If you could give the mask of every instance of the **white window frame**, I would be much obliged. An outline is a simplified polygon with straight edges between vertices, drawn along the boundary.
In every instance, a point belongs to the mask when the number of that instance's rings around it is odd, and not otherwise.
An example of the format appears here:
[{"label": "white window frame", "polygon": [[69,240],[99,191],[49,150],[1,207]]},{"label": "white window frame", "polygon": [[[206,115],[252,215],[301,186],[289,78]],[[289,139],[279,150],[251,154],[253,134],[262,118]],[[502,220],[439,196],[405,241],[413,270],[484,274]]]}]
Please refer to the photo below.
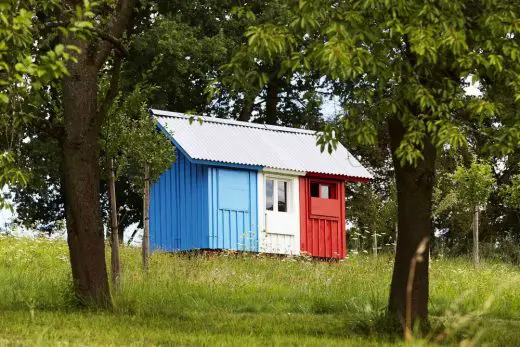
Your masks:
[{"label": "white window frame", "polygon": [[[292,180],[288,178],[284,177],[270,176],[265,176],[264,185],[264,207],[266,212],[273,213],[290,213],[292,208],[291,204],[292,190]],[[278,182],[283,182],[287,183],[286,194],[286,211],[278,211]],[[272,179],[273,183],[273,210],[267,210],[267,181]]]}]

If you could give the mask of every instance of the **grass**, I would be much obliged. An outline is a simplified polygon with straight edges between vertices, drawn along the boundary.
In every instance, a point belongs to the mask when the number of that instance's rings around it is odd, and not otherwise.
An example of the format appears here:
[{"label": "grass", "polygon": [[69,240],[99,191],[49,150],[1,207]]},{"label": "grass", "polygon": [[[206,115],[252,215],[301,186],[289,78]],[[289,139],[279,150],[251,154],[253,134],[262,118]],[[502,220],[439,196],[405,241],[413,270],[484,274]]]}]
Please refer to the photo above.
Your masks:
[{"label": "grass", "polygon": [[[222,255],[192,256],[155,253],[152,257],[148,274],[140,271],[140,250],[125,248],[122,253],[122,289],[113,295],[114,309],[109,312],[86,311],[75,307],[71,287],[67,248],[64,242],[37,240],[22,240],[0,237],[0,345],[215,345],[378,345],[400,345],[400,341],[390,334],[380,318],[385,309],[392,268],[392,259],[388,256],[379,257],[357,256],[341,262],[321,262],[305,259],[275,258],[253,255]],[[430,310],[436,333],[416,343],[423,345],[439,342],[448,346],[466,340],[489,345],[520,345],[520,269],[501,263],[486,263],[477,271],[472,269],[468,259],[452,259],[432,261]]]}]

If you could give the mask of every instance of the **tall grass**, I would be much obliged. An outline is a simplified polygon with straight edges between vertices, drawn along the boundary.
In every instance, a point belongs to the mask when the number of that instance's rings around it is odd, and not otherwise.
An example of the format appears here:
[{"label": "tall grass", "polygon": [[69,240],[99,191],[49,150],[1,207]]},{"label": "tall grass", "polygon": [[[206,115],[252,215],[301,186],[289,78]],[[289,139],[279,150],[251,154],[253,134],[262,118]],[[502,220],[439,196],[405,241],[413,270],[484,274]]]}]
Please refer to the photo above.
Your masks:
[{"label": "tall grass", "polygon": [[[374,345],[399,344],[382,326],[380,318],[385,309],[393,264],[391,256],[372,257],[356,256],[341,262],[326,262],[303,259],[270,257],[251,254],[188,255],[157,253],[152,254],[148,273],[141,271],[139,249],[123,248],[121,289],[113,294],[114,308],[113,312],[86,312],[74,306],[67,249],[64,242],[0,237],[0,343],[39,344],[59,344],[64,343],[93,345],[128,344],[229,344]],[[430,343],[440,336],[445,344],[476,338],[488,344],[520,343],[520,332],[516,332],[520,321],[520,290],[518,283],[520,272],[517,268],[498,262],[486,263],[477,271],[472,269],[469,259],[447,259],[432,261],[430,310],[435,325],[440,326],[431,340],[422,343]]]}]

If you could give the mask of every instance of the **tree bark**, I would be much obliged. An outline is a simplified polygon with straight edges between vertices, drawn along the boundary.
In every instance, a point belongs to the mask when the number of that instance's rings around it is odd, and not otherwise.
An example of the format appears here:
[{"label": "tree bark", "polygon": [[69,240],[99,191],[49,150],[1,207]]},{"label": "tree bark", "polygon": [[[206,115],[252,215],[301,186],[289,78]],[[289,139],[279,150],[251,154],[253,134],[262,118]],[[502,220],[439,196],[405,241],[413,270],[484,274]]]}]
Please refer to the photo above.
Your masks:
[{"label": "tree bark", "polygon": [[97,79],[98,69],[89,55],[87,44],[78,40],[66,42],[80,47],[82,52],[78,57],[78,62],[69,66],[70,76],[63,79],[64,135],[62,140],[63,168],[65,203],[68,239],[73,280],[77,296],[83,304],[99,307],[110,307],[111,303],[105,259],[104,240],[100,204],[99,135],[101,124],[97,111]]},{"label": "tree bark", "polygon": [[[79,39],[72,32],[62,40],[65,45],[74,45],[81,50],[77,55],[77,62],[68,64],[69,75],[62,80],[63,94],[63,105],[64,129],[61,141],[63,160],[63,173],[67,232],[73,281],[77,297],[83,304],[100,308],[107,308],[112,306],[109,288],[105,257],[104,237],[100,201],[99,135],[104,114],[98,110],[98,93],[97,76],[113,48],[113,42],[95,39],[87,41]],[[109,22],[102,30],[116,40],[121,38],[133,13],[136,0],[118,0],[114,13],[104,13]],[[69,5],[74,8],[83,4],[81,0],[68,0]],[[94,31],[100,32],[98,27]]]},{"label": "tree bark", "polygon": [[422,152],[424,159],[415,166],[407,165],[401,166],[400,161],[394,154],[400,144],[406,131],[402,123],[397,118],[392,118],[389,122],[389,126],[396,179],[398,207],[398,233],[394,267],[389,300],[389,313],[404,326],[406,313],[408,307],[412,328],[419,324],[421,328],[427,328],[428,321],[429,271],[428,273],[429,257],[428,244],[425,248],[422,261],[416,263],[415,267],[409,303],[406,298],[407,288],[413,258],[422,241],[433,233],[433,228],[431,216],[432,202],[432,195],[435,171],[436,150],[427,137]]},{"label": "tree bark", "polygon": [[144,270],[148,270],[149,252],[149,198],[150,188],[149,190],[150,182],[150,169],[149,164],[145,164],[144,171],[144,182],[143,215],[143,229],[142,252],[142,256],[143,266]]},{"label": "tree bark", "polygon": [[480,260],[479,255],[479,213],[478,206],[474,206],[473,228],[473,266],[475,269],[478,268]]},{"label": "tree bark", "polygon": [[119,249],[120,241],[119,243],[118,222],[116,196],[115,181],[114,162],[113,158],[110,158],[109,163],[109,190],[110,204],[111,238],[111,274],[112,284],[114,289],[118,290],[120,282],[120,260]]}]

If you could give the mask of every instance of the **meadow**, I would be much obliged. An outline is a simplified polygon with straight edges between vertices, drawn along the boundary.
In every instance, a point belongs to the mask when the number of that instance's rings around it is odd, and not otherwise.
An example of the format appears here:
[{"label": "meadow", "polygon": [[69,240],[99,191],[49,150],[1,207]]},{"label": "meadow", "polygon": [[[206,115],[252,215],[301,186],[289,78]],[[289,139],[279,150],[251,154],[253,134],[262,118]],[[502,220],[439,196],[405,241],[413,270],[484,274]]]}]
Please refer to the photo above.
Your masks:
[{"label": "meadow", "polygon": [[[352,256],[342,262],[326,262],[303,258],[284,258],[245,254],[189,255],[153,253],[148,273],[141,271],[139,249],[123,248],[121,289],[113,294],[114,308],[108,312],[86,310],[76,306],[71,287],[67,247],[63,241],[19,239],[0,237],[0,345],[87,345],[91,346],[130,345],[301,345],[381,346],[402,345],[401,339],[383,322],[392,266],[392,256],[384,255],[376,258],[364,255]],[[465,344],[506,346],[520,344],[520,270],[512,265],[496,262],[484,262],[480,269],[474,271],[469,259],[434,259],[431,265],[430,308],[434,332],[414,341],[414,345],[446,345]]]}]

